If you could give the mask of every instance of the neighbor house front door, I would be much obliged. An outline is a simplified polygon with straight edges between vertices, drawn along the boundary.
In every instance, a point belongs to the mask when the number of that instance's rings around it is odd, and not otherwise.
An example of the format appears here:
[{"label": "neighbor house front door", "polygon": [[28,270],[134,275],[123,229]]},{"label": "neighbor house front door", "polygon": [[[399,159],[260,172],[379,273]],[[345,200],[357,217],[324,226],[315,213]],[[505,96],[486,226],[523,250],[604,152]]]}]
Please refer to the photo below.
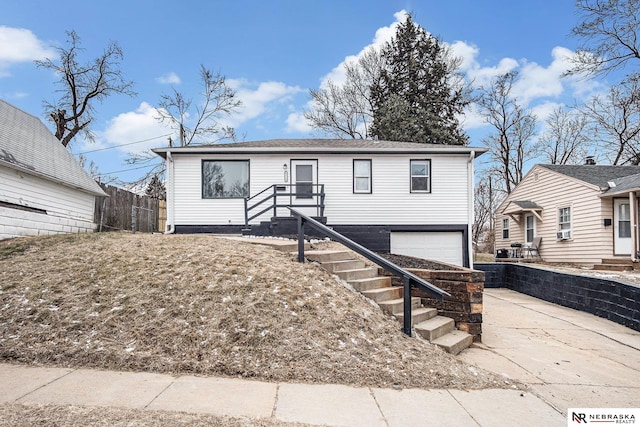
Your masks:
[{"label": "neighbor house front door", "polygon": [[632,251],[631,226],[630,204],[628,199],[614,199],[614,255],[630,255]]}]

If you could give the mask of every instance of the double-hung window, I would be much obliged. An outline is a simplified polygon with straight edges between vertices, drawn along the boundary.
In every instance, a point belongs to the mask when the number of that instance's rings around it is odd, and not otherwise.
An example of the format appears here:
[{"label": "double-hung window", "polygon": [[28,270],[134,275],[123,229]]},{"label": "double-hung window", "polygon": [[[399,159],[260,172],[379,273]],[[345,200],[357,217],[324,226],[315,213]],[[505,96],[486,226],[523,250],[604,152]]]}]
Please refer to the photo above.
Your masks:
[{"label": "double-hung window", "polygon": [[411,193],[431,193],[431,160],[410,160],[410,189]]},{"label": "double-hung window", "polygon": [[502,220],[502,238],[506,240],[509,239],[509,220],[510,219],[506,218]]},{"label": "double-hung window", "polygon": [[371,160],[353,160],[353,193],[372,193],[372,164]]},{"label": "double-hung window", "polygon": [[571,208],[569,207],[558,208],[558,230],[560,231],[571,230]]},{"label": "double-hung window", "polygon": [[249,196],[249,160],[202,160],[202,199],[244,198]]}]

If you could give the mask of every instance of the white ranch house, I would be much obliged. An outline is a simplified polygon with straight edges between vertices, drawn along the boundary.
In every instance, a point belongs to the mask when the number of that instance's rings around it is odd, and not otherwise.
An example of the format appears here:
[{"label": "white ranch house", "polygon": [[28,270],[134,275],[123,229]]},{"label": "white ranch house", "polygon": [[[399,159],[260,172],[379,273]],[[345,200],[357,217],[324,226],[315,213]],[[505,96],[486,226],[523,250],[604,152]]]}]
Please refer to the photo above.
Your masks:
[{"label": "white ranch house", "polygon": [[0,99],[0,240],[19,236],[90,232],[95,229],[94,216],[95,196],[107,196],[99,185],[86,173],[73,156],[55,137],[39,119]]},{"label": "white ranch house", "polygon": [[[332,228],[372,250],[417,256],[471,267],[471,229],[473,215],[474,159],[486,151],[482,148],[368,140],[290,139],[156,149],[156,153],[167,161],[167,227],[169,232],[186,233],[199,232],[222,233],[239,233],[250,228],[256,231],[263,223],[272,224],[291,216],[286,206],[294,206],[305,213],[318,218]],[[245,205],[250,207],[256,204],[260,205],[246,212]]]}]

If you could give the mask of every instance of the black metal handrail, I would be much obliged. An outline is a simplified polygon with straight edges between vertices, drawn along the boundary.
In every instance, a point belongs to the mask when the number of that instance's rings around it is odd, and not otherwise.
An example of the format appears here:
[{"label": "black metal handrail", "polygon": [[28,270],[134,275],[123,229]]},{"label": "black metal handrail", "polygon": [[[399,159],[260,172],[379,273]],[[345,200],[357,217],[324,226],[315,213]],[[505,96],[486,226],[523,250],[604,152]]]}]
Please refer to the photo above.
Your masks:
[{"label": "black metal handrail", "polygon": [[[307,184],[316,191],[308,192],[297,192],[297,184],[273,184],[253,196],[244,199],[245,217],[245,225],[248,225],[250,221],[256,218],[270,210],[273,210],[273,217],[277,216],[277,208],[294,207],[312,207],[317,209],[317,213],[320,217],[324,216],[325,200],[324,184]],[[302,196],[306,199],[315,199],[314,203],[294,203],[293,198]],[[271,203],[258,212],[250,215],[250,212],[262,205],[271,200]],[[254,205],[250,205],[251,201],[266,193],[268,193],[265,197],[258,201]],[[288,203],[278,203],[278,197],[285,197],[289,199]],[[288,188],[290,191],[278,191],[282,188]],[[296,192],[291,191],[296,187]]]},{"label": "black metal handrail", "polygon": [[443,296],[451,296],[450,294],[425,280],[403,269],[392,262],[351,240],[321,223],[291,208],[289,208],[293,216],[297,217],[298,225],[298,262],[305,262],[304,251],[304,228],[306,223],[319,232],[342,244],[348,248],[354,251],[403,280],[403,295],[404,301],[403,312],[404,316],[403,323],[403,332],[411,337],[411,286],[417,287],[416,288],[433,296],[439,300],[443,300]]}]

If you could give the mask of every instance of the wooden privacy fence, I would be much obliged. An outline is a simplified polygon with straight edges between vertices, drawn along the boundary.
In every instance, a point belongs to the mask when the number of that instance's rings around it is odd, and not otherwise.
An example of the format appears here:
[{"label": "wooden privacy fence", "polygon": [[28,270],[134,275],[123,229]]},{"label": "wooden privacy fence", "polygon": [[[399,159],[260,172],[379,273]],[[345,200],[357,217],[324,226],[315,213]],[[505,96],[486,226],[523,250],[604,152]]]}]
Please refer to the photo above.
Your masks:
[{"label": "wooden privacy fence", "polygon": [[96,197],[94,215],[94,221],[98,226],[97,231],[126,230],[146,232],[164,231],[166,220],[166,201],[145,196],[141,196],[126,190],[112,186],[100,184],[109,197]]}]

